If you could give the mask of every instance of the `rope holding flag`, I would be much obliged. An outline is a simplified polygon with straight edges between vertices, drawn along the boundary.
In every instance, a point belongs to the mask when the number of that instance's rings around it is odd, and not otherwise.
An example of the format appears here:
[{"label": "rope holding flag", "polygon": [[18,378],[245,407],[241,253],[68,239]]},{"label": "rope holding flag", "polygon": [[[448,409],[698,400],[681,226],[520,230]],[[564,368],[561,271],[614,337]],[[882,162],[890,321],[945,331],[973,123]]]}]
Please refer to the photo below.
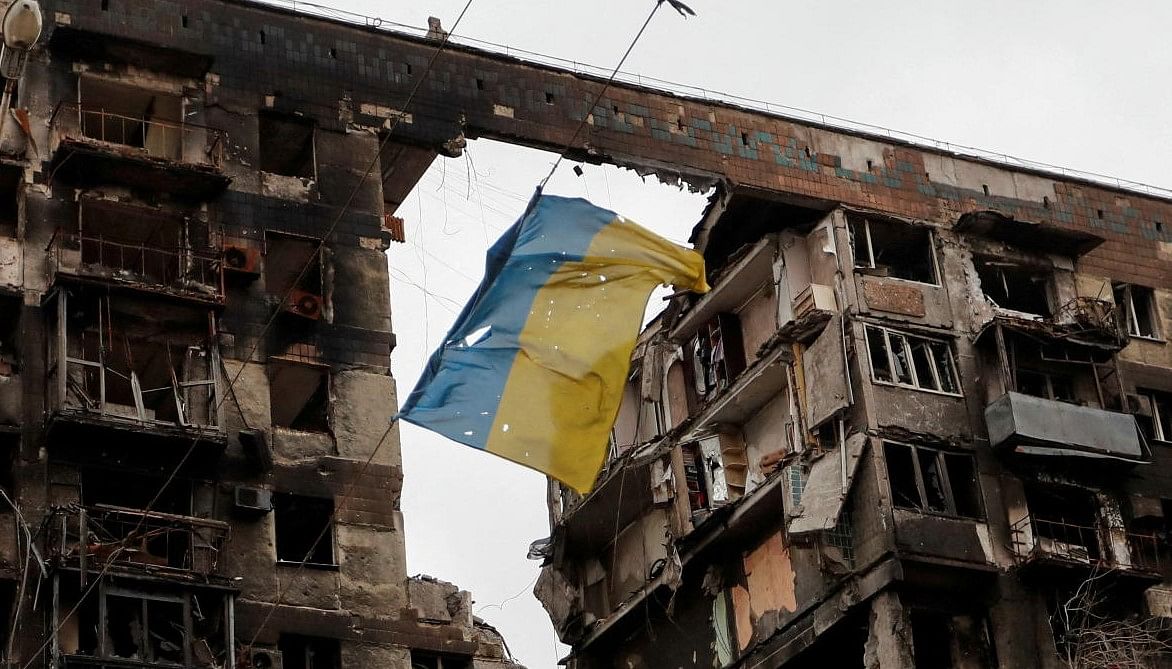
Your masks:
[{"label": "rope holding flag", "polygon": [[647,302],[655,286],[669,284],[699,292],[707,292],[703,258],[697,252],[677,245],[628,220],[584,200],[542,195],[540,189],[524,215],[488,251],[485,278],[430,361],[397,418],[540,471],[583,493],[590,491],[606,457],[609,433],[616,417]]}]

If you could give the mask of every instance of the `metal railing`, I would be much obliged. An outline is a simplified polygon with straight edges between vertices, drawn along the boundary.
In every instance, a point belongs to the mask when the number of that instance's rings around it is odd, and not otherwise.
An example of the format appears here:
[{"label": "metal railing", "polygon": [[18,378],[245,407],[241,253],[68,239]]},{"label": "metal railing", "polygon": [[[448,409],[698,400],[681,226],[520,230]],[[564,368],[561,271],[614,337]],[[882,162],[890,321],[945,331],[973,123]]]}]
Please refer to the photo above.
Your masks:
[{"label": "metal railing", "polygon": [[[130,147],[139,150],[147,156],[178,162],[193,162],[218,168],[222,166],[226,133],[221,130],[196,124],[122,115],[73,103],[61,102],[50,117],[50,126],[67,136]],[[190,156],[200,154],[186,150],[188,146],[196,147],[200,141],[204,143],[201,160],[192,160]]]},{"label": "metal railing", "polygon": [[85,506],[72,506],[55,510],[49,538],[48,555],[59,562],[82,569],[100,570],[112,559],[114,564],[147,570],[182,572],[204,576],[212,575],[218,567],[220,556],[229,537],[230,527],[226,522],[207,519],[103,505]]},{"label": "metal railing", "polygon": [[1098,528],[1094,526],[1072,523],[1062,520],[1054,520],[1028,516],[1010,525],[1011,539],[1015,554],[1025,561],[1041,558],[1049,558],[1063,561],[1090,564],[1097,564],[1103,559]]},{"label": "metal railing", "polygon": [[1167,540],[1163,533],[1151,532],[1128,532],[1127,539],[1130,556],[1130,568],[1156,573],[1162,573],[1169,558],[1168,552],[1169,548]]},{"label": "metal railing", "polygon": [[108,240],[99,235],[69,234],[58,231],[49,245],[55,271],[125,280],[202,295],[219,300],[223,298],[222,263],[218,253],[165,249],[143,244],[133,244]]},{"label": "metal railing", "polygon": [[[1088,171],[1069,168],[1043,162],[1021,158],[1004,153],[931,138],[921,135],[805,109],[632,73],[619,71],[615,82],[652,89],[666,93],[712,103],[725,104],[799,121],[817,124],[831,128],[872,135],[943,152],[964,158],[972,158],[1004,165],[1010,168],[1043,172],[1062,177],[1087,181],[1162,198],[1172,198],[1172,188],[1159,186]],[[338,9],[302,0],[251,0],[254,4],[273,7],[330,20],[382,31],[418,37],[425,37],[430,29]],[[462,35],[451,34],[449,43],[475,48],[538,65],[568,70],[581,75],[607,79],[613,71],[609,68],[544,54]]]}]

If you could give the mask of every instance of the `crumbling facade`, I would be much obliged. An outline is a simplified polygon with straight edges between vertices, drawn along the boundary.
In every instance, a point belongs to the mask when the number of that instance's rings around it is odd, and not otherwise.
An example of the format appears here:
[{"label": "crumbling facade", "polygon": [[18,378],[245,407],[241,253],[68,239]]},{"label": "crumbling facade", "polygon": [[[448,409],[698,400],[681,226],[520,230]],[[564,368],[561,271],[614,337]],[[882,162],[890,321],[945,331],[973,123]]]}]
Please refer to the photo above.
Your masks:
[{"label": "crumbling facade", "polygon": [[[403,479],[397,429],[383,435],[398,402],[389,357],[394,346],[385,249],[402,232],[388,216],[436,154],[387,141],[381,119],[352,123],[342,91],[322,86],[343,62],[355,65],[354,28],[244,4],[45,0],[46,37],[32,55],[0,144],[0,484],[0,623],[6,667],[160,667],[516,669],[500,634],[473,615],[470,593],[428,577],[407,577],[399,497]],[[286,50],[287,31],[324,46],[311,52]]]},{"label": "crumbling facade", "polygon": [[844,133],[796,128],[800,148],[777,155],[777,164],[819,175],[812,184],[783,175],[769,188],[723,180],[692,237],[708,262],[712,291],[704,296],[678,295],[642,335],[613,435],[611,457],[593,492],[583,499],[554,482],[550,486],[551,539],[534,547],[546,563],[536,591],[580,667],[626,666],[938,668],[1167,666],[1172,567],[1168,530],[1172,369],[1165,338],[1172,330],[1167,200]]}]

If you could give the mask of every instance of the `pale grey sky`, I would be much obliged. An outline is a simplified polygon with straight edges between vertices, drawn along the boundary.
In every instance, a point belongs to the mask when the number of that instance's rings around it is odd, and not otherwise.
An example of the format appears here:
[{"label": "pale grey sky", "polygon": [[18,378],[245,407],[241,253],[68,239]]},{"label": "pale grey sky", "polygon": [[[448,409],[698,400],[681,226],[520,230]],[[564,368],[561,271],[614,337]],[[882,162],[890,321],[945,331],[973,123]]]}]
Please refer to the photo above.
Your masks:
[{"label": "pale grey sky", "polygon": [[[627,71],[816,111],[1045,162],[1172,187],[1164,163],[1172,153],[1172,87],[1172,50],[1165,47],[1172,5],[1165,1],[1099,2],[1088,0],[988,0],[981,2],[822,0],[813,3],[770,0],[689,0],[699,17],[685,21],[665,6],[626,64]],[[542,476],[407,425],[402,430],[406,479],[403,499],[410,570],[453,581],[474,593],[477,613],[503,631],[515,655],[531,669],[549,669],[567,649],[558,646],[547,617],[530,592],[538,567],[524,558],[529,542],[548,534]],[[412,388],[426,356],[437,345],[481,276],[484,249],[521,213],[533,188],[549,168],[552,155],[480,140],[469,145],[469,159],[439,159],[400,211],[407,221],[409,242],[391,249],[392,305],[399,344],[392,362],[402,395]],[[476,0],[457,33],[608,68],[616,62],[655,0]],[[704,197],[648,182],[620,169],[589,168],[581,179],[565,163],[547,192],[588,197],[680,242],[703,210]],[[317,0],[322,4],[413,25],[424,25],[431,14],[450,27],[466,0],[391,3],[372,0]]]}]

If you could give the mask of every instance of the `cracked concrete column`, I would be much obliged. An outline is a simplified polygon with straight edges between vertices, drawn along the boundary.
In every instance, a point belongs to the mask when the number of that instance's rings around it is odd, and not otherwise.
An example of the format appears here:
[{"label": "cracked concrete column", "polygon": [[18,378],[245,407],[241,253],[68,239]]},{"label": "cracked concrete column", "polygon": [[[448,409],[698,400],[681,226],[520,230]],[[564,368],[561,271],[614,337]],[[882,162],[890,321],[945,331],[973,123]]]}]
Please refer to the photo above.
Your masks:
[{"label": "cracked concrete column", "polygon": [[896,592],[882,592],[872,600],[869,622],[869,633],[864,649],[864,662],[866,669],[911,669],[915,668],[911,623],[907,612],[903,607]]}]

